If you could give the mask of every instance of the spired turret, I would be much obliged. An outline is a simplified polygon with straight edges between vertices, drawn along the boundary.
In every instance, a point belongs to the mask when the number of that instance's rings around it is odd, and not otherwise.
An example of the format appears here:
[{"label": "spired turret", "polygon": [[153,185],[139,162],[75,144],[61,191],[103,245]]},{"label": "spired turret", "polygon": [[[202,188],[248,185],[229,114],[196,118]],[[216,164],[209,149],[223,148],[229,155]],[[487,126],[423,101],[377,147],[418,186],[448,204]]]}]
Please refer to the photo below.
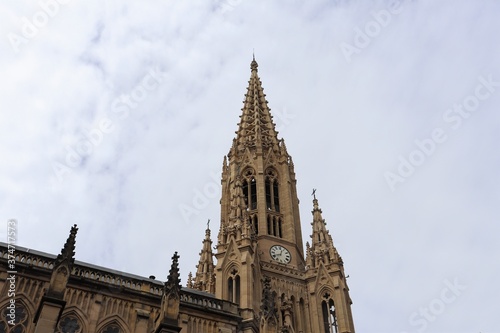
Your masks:
[{"label": "spired turret", "polygon": [[330,333],[331,332],[354,332],[354,327],[351,309],[352,302],[348,292],[349,290],[344,272],[343,261],[334,245],[332,238],[326,227],[326,223],[322,216],[322,211],[319,206],[314,190],[313,206],[312,215],[313,215],[311,241],[311,245],[306,243],[306,279],[310,295],[311,315],[314,318],[320,318],[320,321],[312,321],[313,331]]},{"label": "spired turret", "polygon": [[208,292],[214,294],[215,292],[215,274],[213,258],[212,246],[211,233],[209,226],[210,219],[207,224],[207,228],[205,232],[205,237],[203,241],[203,246],[200,255],[199,264],[198,262],[196,275],[192,281],[188,280],[188,287],[202,291]]}]

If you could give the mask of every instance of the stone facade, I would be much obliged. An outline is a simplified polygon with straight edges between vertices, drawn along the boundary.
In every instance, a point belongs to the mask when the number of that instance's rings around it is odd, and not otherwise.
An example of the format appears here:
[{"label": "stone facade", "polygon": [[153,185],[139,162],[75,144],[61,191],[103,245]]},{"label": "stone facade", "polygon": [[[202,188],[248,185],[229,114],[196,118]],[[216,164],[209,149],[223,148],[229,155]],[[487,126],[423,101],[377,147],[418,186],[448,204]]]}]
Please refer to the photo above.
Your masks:
[{"label": "stone facade", "polygon": [[9,323],[8,273],[5,269],[9,255],[7,245],[0,242],[0,287],[2,291],[0,302],[0,332],[70,333],[142,333],[203,333],[276,333],[280,332],[307,333],[354,333],[351,305],[342,259],[333,244],[315,194],[313,199],[311,243],[307,243],[304,251],[294,168],[283,139],[278,138],[258,73],[258,65],[254,58],[251,64],[251,73],[238,130],[228,155],[224,157],[221,180],[222,188],[220,227],[214,254],[212,248],[211,231],[207,225],[199,262],[194,276],[190,273],[186,288],[179,285],[179,256],[175,252],[167,281],[163,283],[154,279],[137,276],[74,261],[77,227],[73,226],[60,255],[56,256],[22,248],[16,248],[16,298],[15,321]]}]

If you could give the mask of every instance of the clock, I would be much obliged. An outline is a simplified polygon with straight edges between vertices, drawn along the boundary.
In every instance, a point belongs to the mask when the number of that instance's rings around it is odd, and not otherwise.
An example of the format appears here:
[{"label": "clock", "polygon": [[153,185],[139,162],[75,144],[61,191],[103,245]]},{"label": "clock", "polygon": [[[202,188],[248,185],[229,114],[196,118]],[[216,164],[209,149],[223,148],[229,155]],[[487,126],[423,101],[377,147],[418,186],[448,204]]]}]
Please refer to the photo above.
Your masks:
[{"label": "clock", "polygon": [[270,248],[270,255],[272,259],[280,263],[288,264],[291,260],[291,255],[289,251],[284,247],[280,245],[275,245]]}]

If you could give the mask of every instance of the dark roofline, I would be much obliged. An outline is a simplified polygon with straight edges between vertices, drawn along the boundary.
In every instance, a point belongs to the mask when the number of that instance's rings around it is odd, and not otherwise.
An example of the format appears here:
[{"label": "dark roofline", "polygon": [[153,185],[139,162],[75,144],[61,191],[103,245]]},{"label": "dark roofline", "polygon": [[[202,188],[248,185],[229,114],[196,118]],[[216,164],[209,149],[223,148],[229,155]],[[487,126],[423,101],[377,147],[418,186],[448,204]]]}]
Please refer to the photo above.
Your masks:
[{"label": "dark roofline", "polygon": [[[118,275],[129,278],[137,280],[141,280],[156,284],[159,286],[163,286],[164,282],[158,280],[129,273],[104,267],[81,261],[75,260],[74,264],[83,268],[87,268],[94,269],[109,273],[114,275]],[[52,254],[36,250],[31,249],[21,246],[15,245],[15,252],[21,252],[28,253],[54,260],[54,262],[57,257],[57,255]],[[8,249],[8,244],[0,241],[0,247]]]}]

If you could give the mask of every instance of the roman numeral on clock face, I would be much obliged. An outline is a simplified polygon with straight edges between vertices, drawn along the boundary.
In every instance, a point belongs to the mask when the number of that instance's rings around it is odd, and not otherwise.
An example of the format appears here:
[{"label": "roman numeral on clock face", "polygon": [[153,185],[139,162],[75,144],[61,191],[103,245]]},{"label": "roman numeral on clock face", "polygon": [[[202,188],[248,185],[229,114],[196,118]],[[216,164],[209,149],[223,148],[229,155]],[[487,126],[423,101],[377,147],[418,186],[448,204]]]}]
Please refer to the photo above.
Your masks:
[{"label": "roman numeral on clock face", "polygon": [[280,245],[275,245],[270,248],[270,254],[272,259],[277,262],[286,264],[290,262],[291,258],[291,255],[289,251],[284,247]]}]

